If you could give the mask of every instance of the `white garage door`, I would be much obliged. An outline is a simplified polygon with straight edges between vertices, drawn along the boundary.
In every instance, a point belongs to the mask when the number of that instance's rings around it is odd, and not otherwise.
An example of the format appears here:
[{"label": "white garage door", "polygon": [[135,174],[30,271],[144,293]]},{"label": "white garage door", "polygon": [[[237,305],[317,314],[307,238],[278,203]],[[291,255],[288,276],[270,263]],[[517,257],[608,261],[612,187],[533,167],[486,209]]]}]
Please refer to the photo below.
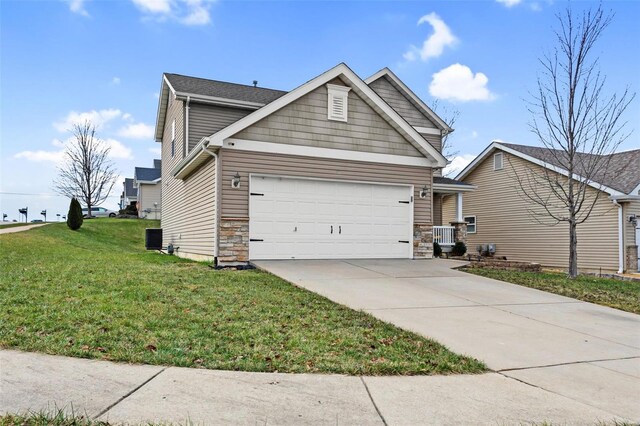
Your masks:
[{"label": "white garage door", "polygon": [[351,258],[410,258],[412,254],[412,187],[402,186],[272,177],[252,176],[250,184],[250,259],[328,259]]}]

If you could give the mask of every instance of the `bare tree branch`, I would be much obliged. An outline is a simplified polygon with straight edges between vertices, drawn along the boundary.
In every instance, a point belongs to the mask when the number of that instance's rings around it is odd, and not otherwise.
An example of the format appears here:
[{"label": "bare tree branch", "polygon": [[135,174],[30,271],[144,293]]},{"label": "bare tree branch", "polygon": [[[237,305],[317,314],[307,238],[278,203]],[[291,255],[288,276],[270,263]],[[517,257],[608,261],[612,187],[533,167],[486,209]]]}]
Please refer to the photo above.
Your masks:
[{"label": "bare tree branch", "polygon": [[101,140],[95,136],[95,127],[89,120],[81,124],[74,124],[72,131],[75,139],[67,145],[64,155],[64,163],[58,169],[58,176],[54,183],[54,190],[60,194],[72,198],[76,198],[84,203],[88,210],[88,215],[91,216],[91,208],[99,205],[107,199],[112,190],[118,175],[113,164],[109,159],[110,148]]},{"label": "bare tree branch", "polygon": [[543,162],[565,171],[566,176],[550,169],[531,166],[522,171],[512,166],[520,196],[530,204],[529,214],[538,222],[553,225],[564,222],[569,224],[569,277],[577,277],[577,226],[585,222],[592,214],[602,191],[594,190],[590,187],[609,178],[611,156],[629,135],[624,129],[626,124],[621,117],[636,95],[627,89],[621,94],[608,94],[605,89],[606,78],[599,72],[598,59],[592,53],[594,46],[613,19],[613,14],[605,14],[601,5],[595,10],[587,10],[580,16],[576,16],[570,6],[561,14],[557,14],[558,28],[555,32],[556,45],[552,54],[547,54],[538,60],[541,68],[534,93],[528,107],[532,117],[529,128],[546,149]]},{"label": "bare tree branch", "polygon": [[[454,108],[450,108],[445,106],[441,106],[440,102],[436,99],[432,104],[431,109],[439,115],[442,119],[450,128],[454,128],[456,122],[460,115],[460,111]],[[459,153],[456,149],[454,152],[450,139],[450,133],[446,133],[442,136],[441,145],[441,153],[449,160]]]}]

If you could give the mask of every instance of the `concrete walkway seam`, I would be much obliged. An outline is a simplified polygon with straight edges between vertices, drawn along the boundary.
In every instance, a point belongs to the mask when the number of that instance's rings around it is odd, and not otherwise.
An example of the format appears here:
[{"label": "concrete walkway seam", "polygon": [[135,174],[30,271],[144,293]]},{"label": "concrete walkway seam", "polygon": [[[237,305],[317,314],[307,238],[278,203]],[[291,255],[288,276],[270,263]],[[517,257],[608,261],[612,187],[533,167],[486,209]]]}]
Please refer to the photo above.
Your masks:
[{"label": "concrete walkway seam", "polygon": [[[615,361],[624,360],[629,360],[636,359],[640,358],[640,356],[631,356],[629,357],[601,359],[580,361],[561,363],[544,365],[524,367],[509,368],[505,369],[495,370],[496,374],[497,373],[526,370],[535,369],[547,368],[560,366],[582,364],[587,364],[597,362]],[[617,372],[621,374],[626,374],[617,371],[608,369],[605,367],[600,367],[612,371]]]},{"label": "concrete walkway seam", "polygon": [[368,395],[370,400],[374,407],[381,420],[385,426],[389,426],[388,425],[386,421],[379,408],[374,400],[370,391],[363,376],[360,376],[361,381]]},{"label": "concrete walkway seam", "polygon": [[140,384],[127,393],[121,397],[116,401],[97,414],[93,419],[96,420],[105,414],[117,405],[133,394],[158,376],[163,372],[170,367],[164,367],[159,371],[151,376]]}]

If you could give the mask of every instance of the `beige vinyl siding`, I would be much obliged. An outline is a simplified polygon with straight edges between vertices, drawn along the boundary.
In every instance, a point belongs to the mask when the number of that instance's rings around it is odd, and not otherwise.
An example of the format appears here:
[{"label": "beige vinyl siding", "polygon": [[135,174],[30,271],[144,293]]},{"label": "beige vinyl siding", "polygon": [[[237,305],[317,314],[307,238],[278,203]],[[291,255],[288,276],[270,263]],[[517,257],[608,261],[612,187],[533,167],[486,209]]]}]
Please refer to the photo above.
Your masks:
[{"label": "beige vinyl siding", "polygon": [[436,128],[437,126],[423,114],[417,106],[408,98],[395,87],[391,83],[386,77],[382,77],[368,85],[410,124],[415,127],[423,127]]},{"label": "beige vinyl siding", "polygon": [[[493,171],[493,155],[490,155],[463,181],[477,186],[476,191],[463,194],[463,216],[475,215],[477,222],[477,233],[468,235],[468,249],[473,254],[479,244],[496,243],[496,256],[505,256],[511,260],[537,262],[547,267],[568,268],[568,226],[565,222],[551,227],[537,222],[528,212],[533,206],[525,201],[518,192],[516,173],[520,176],[527,177],[527,167],[538,168],[540,167],[504,152],[504,169]],[[578,226],[578,267],[582,270],[597,270],[616,271],[618,267],[618,232],[616,207],[607,198],[607,194],[601,193],[593,212],[587,222]],[[445,223],[455,218],[456,196],[447,196],[444,202],[443,214]],[[590,196],[596,195],[595,189],[589,188]]]},{"label": "beige vinyl siding", "polygon": [[267,142],[359,151],[419,157],[423,156],[418,150],[352,90],[348,95],[348,121],[344,122],[328,120],[328,99],[327,88],[323,85],[244,130],[233,136],[235,138]]},{"label": "beige vinyl siding", "polygon": [[[140,217],[152,219],[161,219],[161,215],[162,201],[161,196],[162,182],[155,184],[146,184],[140,183],[138,188],[140,204]],[[150,209],[149,213],[145,212],[146,209]],[[157,202],[157,206],[153,204]]]},{"label": "beige vinyl siding", "polygon": [[442,210],[442,194],[433,194],[433,226],[443,226],[442,219],[443,221]]},{"label": "beige vinyl siding", "polygon": [[[213,158],[184,180],[175,179],[171,172],[182,159],[182,149],[184,138],[184,109],[183,102],[175,100],[170,94],[170,98],[162,143],[162,215],[161,226],[163,230],[163,245],[173,244],[177,249],[176,253],[181,256],[204,260],[213,260],[215,252],[215,216],[214,211],[215,195],[213,190],[216,168]],[[176,155],[171,158],[171,121],[176,118]]]},{"label": "beige vinyl siding", "polygon": [[244,117],[254,111],[251,110],[202,104],[191,102],[189,110],[189,151],[203,138],[213,134]]},{"label": "beige vinyl siding", "polygon": [[[343,180],[382,183],[408,184],[414,186],[414,223],[432,224],[430,197],[423,199],[419,199],[419,192],[423,185],[428,184],[432,181],[431,168],[351,161],[255,152],[221,149],[219,154],[222,167],[221,176],[221,214],[223,218],[248,218],[249,183],[249,174],[255,174],[318,178],[334,180]],[[238,190],[231,188],[231,180],[237,171],[241,177],[241,186]]]}]

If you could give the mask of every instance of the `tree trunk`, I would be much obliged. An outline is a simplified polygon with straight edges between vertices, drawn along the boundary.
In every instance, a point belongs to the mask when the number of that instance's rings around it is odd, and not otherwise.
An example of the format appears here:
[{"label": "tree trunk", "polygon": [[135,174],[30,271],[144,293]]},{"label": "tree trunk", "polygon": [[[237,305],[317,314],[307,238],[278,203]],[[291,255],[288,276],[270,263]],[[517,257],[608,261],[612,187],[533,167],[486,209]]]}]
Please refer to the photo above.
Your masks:
[{"label": "tree trunk", "polygon": [[577,261],[577,225],[575,219],[569,220],[569,267],[568,274],[570,278],[576,278],[578,274]]}]

